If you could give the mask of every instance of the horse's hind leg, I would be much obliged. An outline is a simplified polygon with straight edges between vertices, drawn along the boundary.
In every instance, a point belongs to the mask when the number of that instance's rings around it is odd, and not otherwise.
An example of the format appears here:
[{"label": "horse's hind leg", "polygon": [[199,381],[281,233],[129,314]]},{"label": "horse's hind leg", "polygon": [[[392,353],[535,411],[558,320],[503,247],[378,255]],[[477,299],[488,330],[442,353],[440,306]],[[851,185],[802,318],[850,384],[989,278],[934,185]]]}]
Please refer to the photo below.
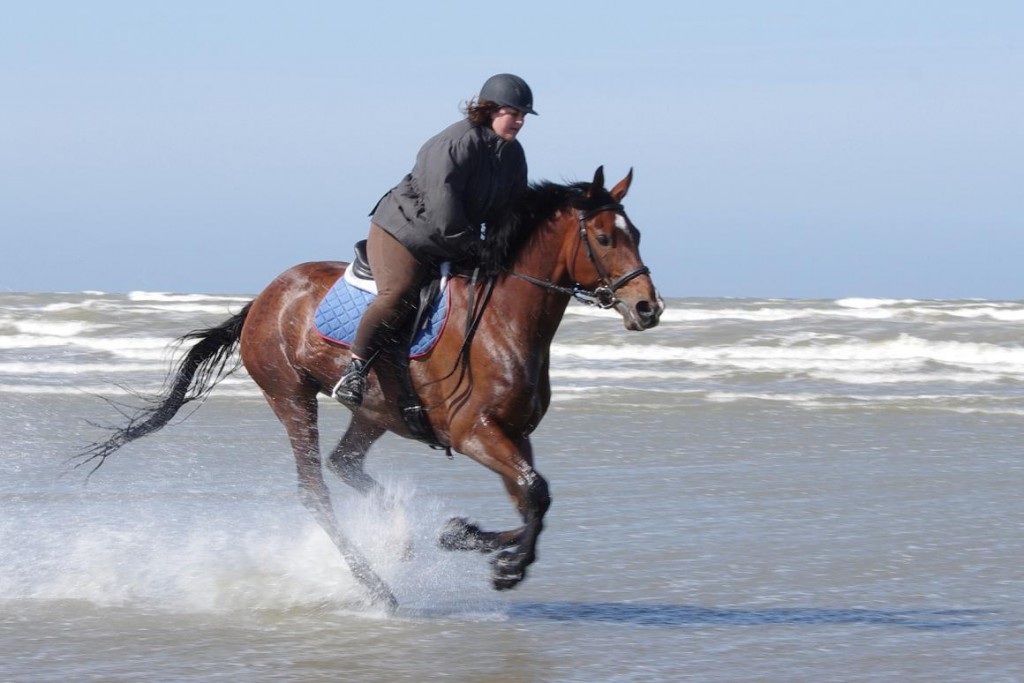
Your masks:
[{"label": "horse's hind leg", "polygon": [[[381,510],[393,516],[393,528],[405,530],[407,525],[404,511],[379,483],[366,472],[364,468],[366,454],[373,443],[382,436],[386,429],[357,411],[353,416],[348,428],[328,459],[328,468],[341,478],[343,482],[365,495],[371,496],[373,501],[378,504]],[[407,536],[396,542],[402,546],[400,550],[403,559],[411,559],[413,555],[412,540]]]},{"label": "horse's hind leg", "polygon": [[389,588],[372,569],[363,555],[341,531],[334,513],[329,490],[323,478],[319,445],[316,393],[285,398],[280,397],[270,402],[275,413],[287,430],[296,462],[301,500],[337,547],[357,579],[369,590],[375,601],[384,603],[391,611],[397,607],[397,601]]},{"label": "horse's hind leg", "polygon": [[348,428],[329,458],[328,467],[346,483],[364,495],[368,494],[383,495],[384,488],[364,470],[365,457],[371,445],[385,433],[386,429],[364,417],[357,411],[353,416]]}]

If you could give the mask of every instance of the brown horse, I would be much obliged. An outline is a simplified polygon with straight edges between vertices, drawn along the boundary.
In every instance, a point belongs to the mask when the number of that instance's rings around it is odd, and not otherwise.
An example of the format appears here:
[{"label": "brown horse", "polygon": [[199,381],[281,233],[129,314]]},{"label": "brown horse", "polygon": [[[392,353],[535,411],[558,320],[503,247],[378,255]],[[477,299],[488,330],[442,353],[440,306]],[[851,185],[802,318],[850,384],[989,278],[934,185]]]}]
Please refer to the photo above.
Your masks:
[{"label": "brown horse", "polygon": [[[328,468],[362,494],[382,491],[363,468],[368,448],[387,431],[465,454],[499,474],[525,523],[517,529],[486,533],[463,519],[452,519],[440,537],[443,548],[497,553],[491,564],[494,588],[506,590],[521,582],[532,561],[550,499],[546,480],[536,471],[530,438],[549,406],[551,391],[549,377],[550,345],[571,298],[618,311],[628,330],[645,330],[657,325],[664,306],[638,253],[639,234],[620,205],[632,181],[632,171],[609,191],[604,188],[603,170],[598,168],[592,182],[561,185],[546,183],[531,186],[509,225],[487,236],[495,251],[484,256],[496,265],[488,278],[455,277],[449,282],[452,314],[436,346],[424,357],[408,360],[402,347],[375,361],[363,404],[353,414],[350,425],[327,461]],[[168,389],[111,436],[81,455],[97,467],[118,447],[163,427],[185,403],[204,397],[230,371],[235,350],[287,431],[297,465],[300,496],[374,599],[393,609],[397,599],[339,527],[322,471],[318,427],[318,394],[328,395],[348,361],[347,351],[319,337],[312,324],[316,306],[349,265],[338,261],[301,264],[281,274],[239,313],[217,327],[191,332],[181,339],[195,342],[169,378]],[[396,399],[412,390],[427,423],[427,436],[410,428]]]}]

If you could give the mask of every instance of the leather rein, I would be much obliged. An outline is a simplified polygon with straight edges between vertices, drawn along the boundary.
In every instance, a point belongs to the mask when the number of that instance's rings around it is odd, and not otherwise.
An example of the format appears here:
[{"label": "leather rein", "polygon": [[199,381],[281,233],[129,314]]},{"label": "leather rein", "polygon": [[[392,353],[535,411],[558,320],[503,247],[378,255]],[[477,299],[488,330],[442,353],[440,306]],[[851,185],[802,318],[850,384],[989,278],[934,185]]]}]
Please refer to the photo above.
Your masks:
[{"label": "leather rein", "polygon": [[613,281],[602,264],[595,256],[586,228],[586,222],[596,215],[606,211],[623,211],[623,206],[618,203],[609,203],[588,211],[578,211],[577,215],[580,240],[584,246],[588,257],[598,274],[599,286],[594,289],[587,289],[577,282],[571,287],[563,287],[548,281],[515,271],[511,271],[512,275],[543,288],[571,296],[581,303],[607,309],[614,307],[620,300],[615,296],[615,292],[627,283],[636,278],[650,273],[649,268],[642,264]]}]

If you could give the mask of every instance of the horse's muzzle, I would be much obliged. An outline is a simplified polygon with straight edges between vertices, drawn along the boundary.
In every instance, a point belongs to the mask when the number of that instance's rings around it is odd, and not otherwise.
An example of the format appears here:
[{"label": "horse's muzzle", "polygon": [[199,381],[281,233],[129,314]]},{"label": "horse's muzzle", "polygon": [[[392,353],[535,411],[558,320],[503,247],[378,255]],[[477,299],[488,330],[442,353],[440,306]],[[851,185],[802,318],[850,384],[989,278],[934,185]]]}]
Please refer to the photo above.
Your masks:
[{"label": "horse's muzzle", "polygon": [[650,329],[658,325],[661,315],[664,310],[664,301],[659,295],[655,294],[653,299],[645,298],[633,301],[620,300],[616,306],[623,318],[626,329],[634,331],[640,331]]}]

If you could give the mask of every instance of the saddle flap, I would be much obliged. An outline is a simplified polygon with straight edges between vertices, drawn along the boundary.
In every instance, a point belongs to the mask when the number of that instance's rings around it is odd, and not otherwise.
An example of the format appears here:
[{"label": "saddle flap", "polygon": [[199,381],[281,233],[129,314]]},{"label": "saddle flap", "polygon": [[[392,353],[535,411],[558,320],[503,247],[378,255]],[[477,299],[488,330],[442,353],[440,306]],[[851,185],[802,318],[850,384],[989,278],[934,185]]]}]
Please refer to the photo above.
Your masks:
[{"label": "saddle flap", "polygon": [[[354,286],[350,281],[349,270],[334,284],[321,301],[314,314],[314,328],[322,338],[348,348],[353,343],[362,314],[376,295],[363,287],[365,280]],[[438,340],[445,326],[450,308],[447,283],[442,281],[440,293],[434,296],[432,302],[420,305],[426,316],[416,328],[416,336],[409,348],[409,357],[418,357],[429,353]],[[370,285],[376,284],[369,280]]]}]

